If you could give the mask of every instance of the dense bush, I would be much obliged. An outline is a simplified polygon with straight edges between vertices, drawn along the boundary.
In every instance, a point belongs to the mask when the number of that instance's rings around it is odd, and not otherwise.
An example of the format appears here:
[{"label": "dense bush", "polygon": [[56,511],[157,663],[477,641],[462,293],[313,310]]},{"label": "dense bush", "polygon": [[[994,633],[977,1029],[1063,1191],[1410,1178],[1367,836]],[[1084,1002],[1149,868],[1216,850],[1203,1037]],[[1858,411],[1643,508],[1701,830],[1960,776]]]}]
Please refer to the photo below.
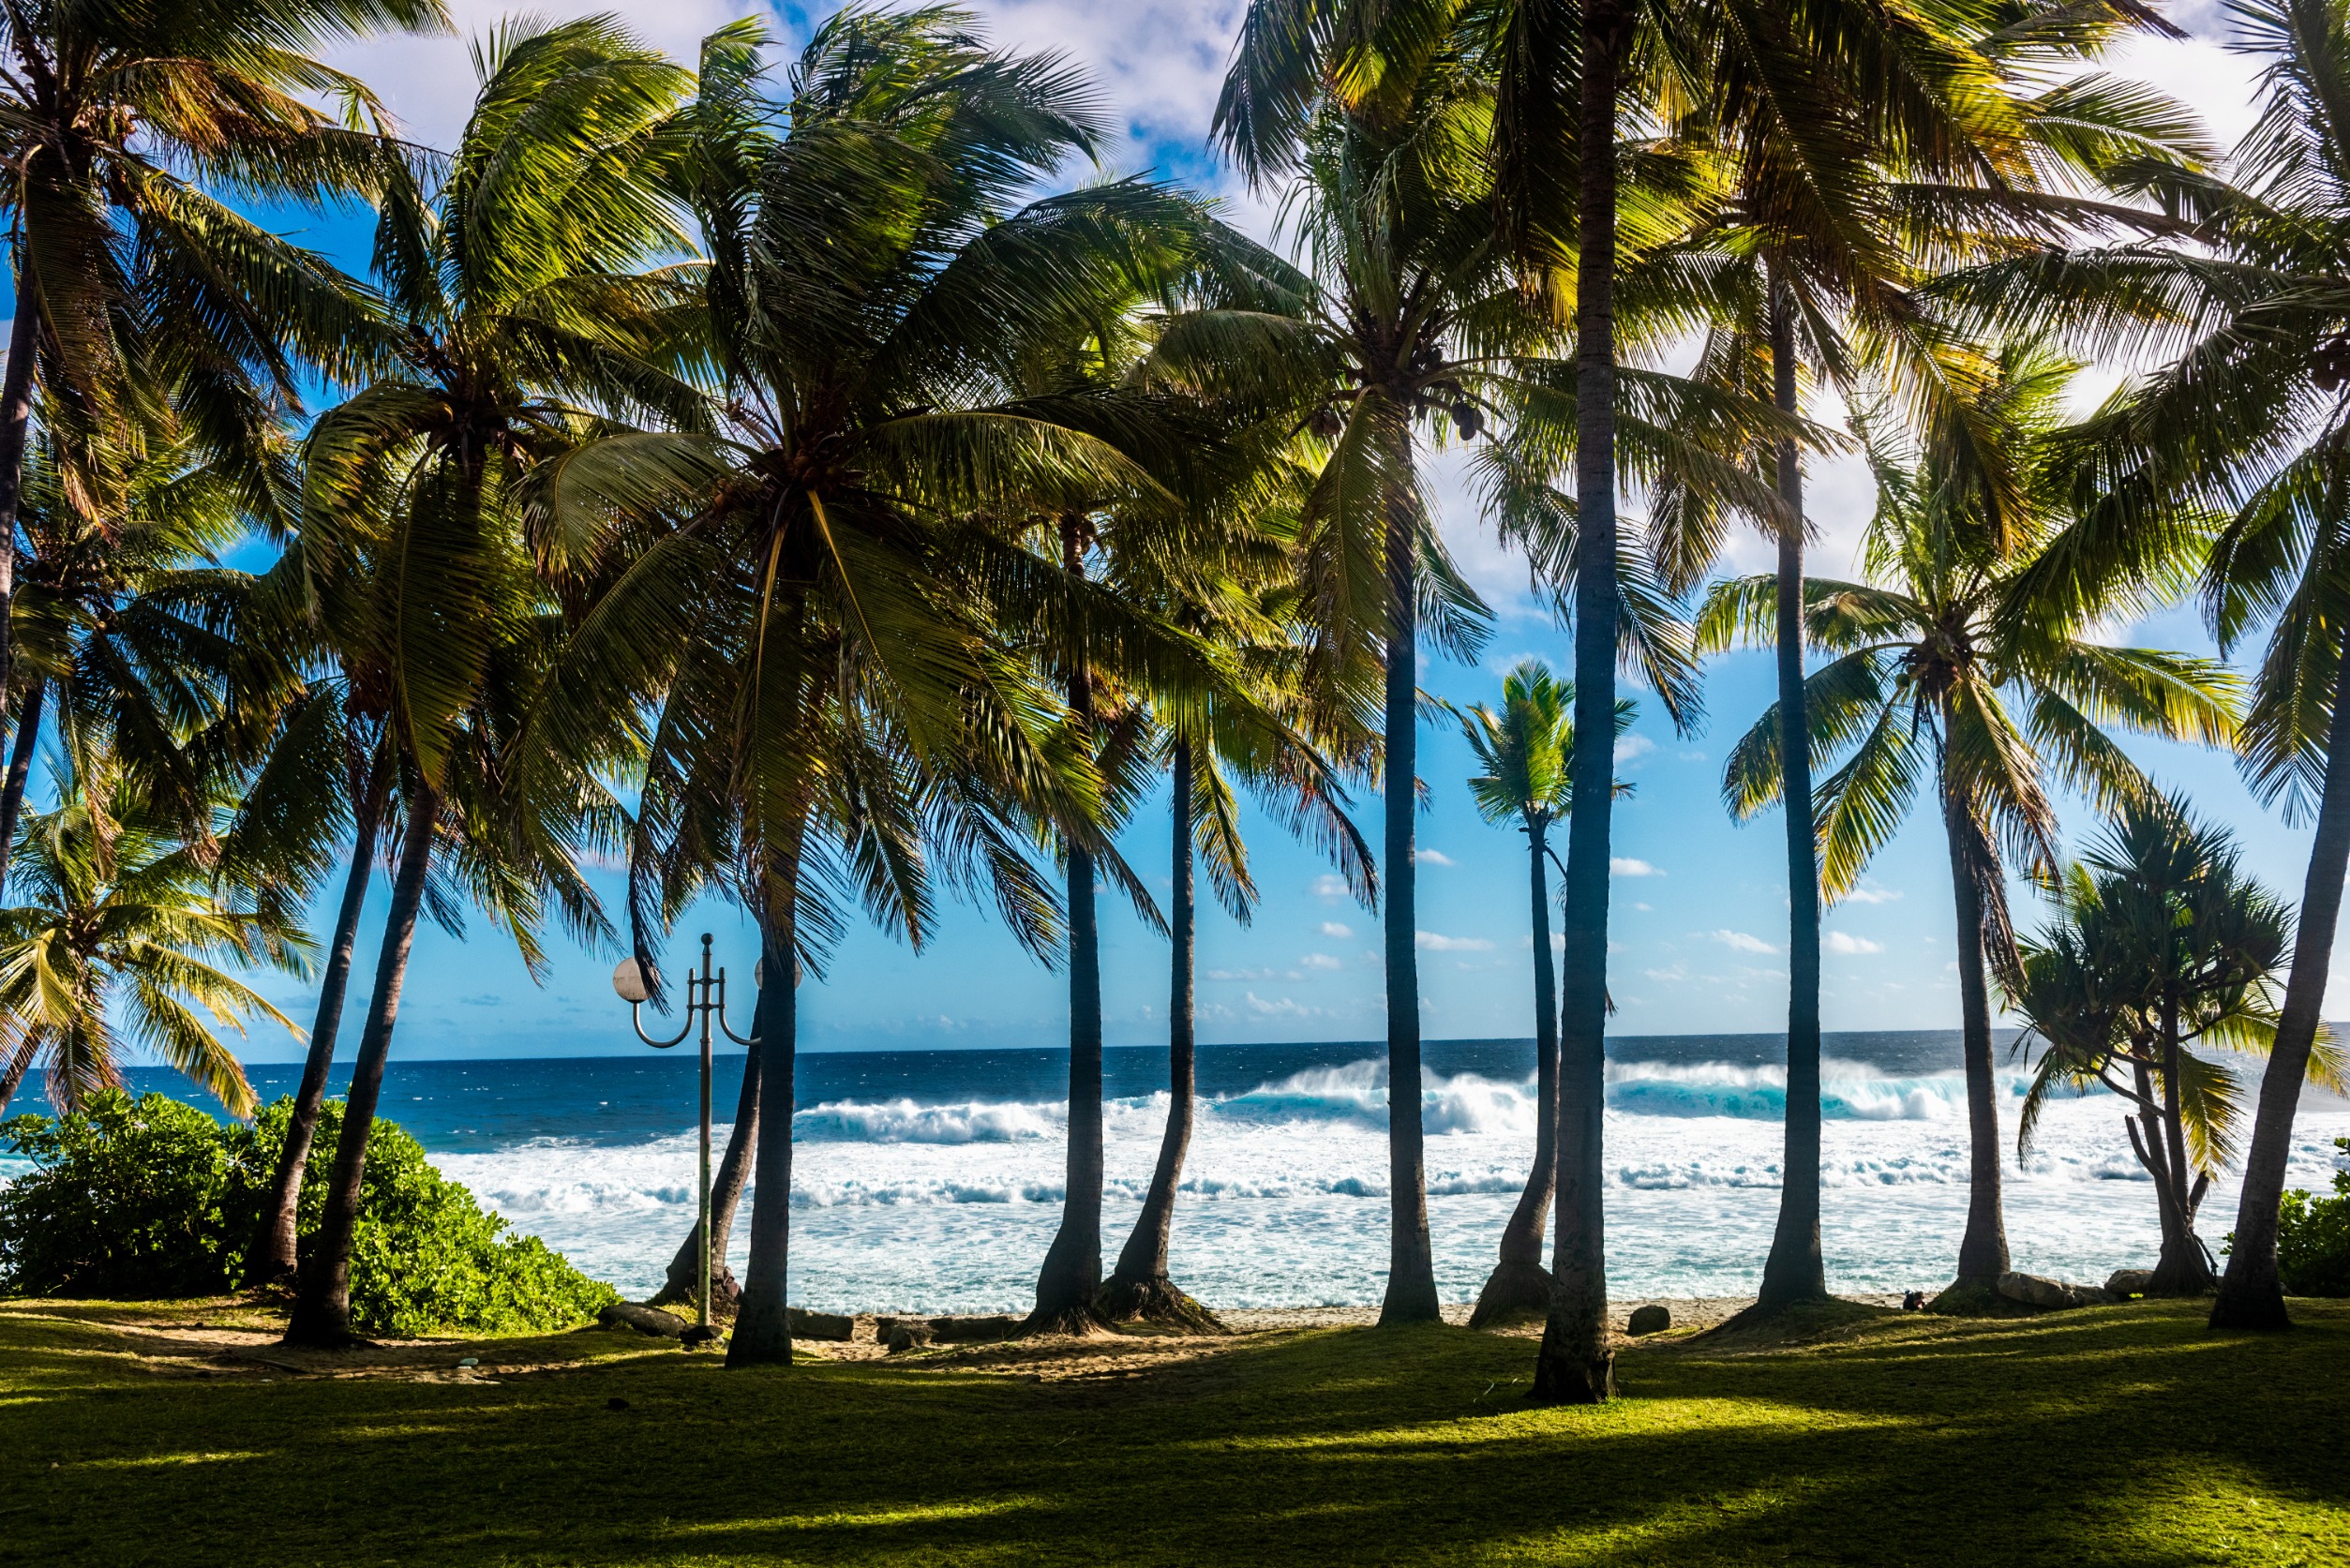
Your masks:
[{"label": "dense bush", "polygon": [[[2350,1297],[2350,1170],[2338,1170],[2333,1177],[2333,1197],[2315,1197],[2302,1190],[2285,1193],[2280,1218],[2278,1253],[2281,1279],[2289,1295]],[[2336,1147],[2350,1155],[2350,1137],[2335,1140]]]},{"label": "dense bush", "polygon": [[[283,1141],[292,1102],[280,1099],[247,1127],[224,1127],[201,1111],[161,1096],[112,1093],[60,1120],[23,1115],[0,1126],[0,1143],[32,1159],[37,1169],[0,1190],[0,1291],[20,1294],[135,1299],[212,1294],[232,1290]],[[378,1121],[371,1139],[352,1262],[352,1323],[363,1332],[412,1336],[449,1330],[508,1332],[556,1327],[586,1318],[618,1297],[609,1287],[588,1278],[534,1237],[513,1234],[464,1187],[439,1175],[415,1140],[393,1124]],[[342,1107],[331,1102],[323,1113],[302,1185],[298,1228],[305,1262],[322,1213]]]}]

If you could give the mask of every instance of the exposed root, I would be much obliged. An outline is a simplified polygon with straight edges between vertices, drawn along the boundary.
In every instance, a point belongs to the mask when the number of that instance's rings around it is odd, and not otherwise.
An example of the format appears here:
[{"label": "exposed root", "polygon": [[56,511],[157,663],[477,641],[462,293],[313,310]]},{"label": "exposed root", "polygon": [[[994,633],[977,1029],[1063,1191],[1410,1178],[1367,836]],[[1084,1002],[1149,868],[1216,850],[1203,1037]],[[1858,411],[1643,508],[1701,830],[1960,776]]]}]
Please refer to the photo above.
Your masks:
[{"label": "exposed root", "polygon": [[1059,1336],[1093,1337],[1114,1334],[1112,1326],[1094,1304],[1082,1303],[1054,1309],[1039,1308],[1020,1324],[1013,1337],[1023,1338],[1042,1336]]},{"label": "exposed root", "polygon": [[1467,1325],[1474,1329],[1491,1329],[1547,1319],[1554,1282],[1549,1272],[1532,1261],[1504,1259],[1495,1267],[1484,1285]]},{"label": "exposed root", "polygon": [[1162,1275],[1137,1281],[1115,1276],[1104,1285],[1099,1305],[1101,1316],[1111,1323],[1145,1322],[1193,1335],[1222,1335],[1232,1332],[1220,1319]]}]

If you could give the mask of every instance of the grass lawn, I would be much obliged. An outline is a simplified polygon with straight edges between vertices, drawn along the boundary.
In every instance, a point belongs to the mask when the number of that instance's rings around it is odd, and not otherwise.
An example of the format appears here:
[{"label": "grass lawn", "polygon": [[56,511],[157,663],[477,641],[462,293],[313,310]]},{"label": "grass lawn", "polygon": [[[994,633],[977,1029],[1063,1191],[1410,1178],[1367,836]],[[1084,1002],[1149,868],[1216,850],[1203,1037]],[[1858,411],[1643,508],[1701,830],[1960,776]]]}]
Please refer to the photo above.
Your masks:
[{"label": "grass lawn", "polygon": [[189,1323],[206,1308],[81,1307],[22,1301],[0,1307],[0,1562],[283,1564],[1085,1563],[2005,1564],[2350,1564],[2350,1303],[2297,1303],[2298,1332],[2266,1339],[2207,1336],[2200,1307],[2142,1304],[2000,1322],[1827,1314],[1797,1344],[1645,1343],[1621,1356],[1622,1400],[1599,1411],[1520,1409],[1531,1343],[1447,1327],[1260,1335],[1205,1356],[1125,1366],[1097,1354],[1010,1349],[727,1373],[714,1357],[608,1332],[420,1349],[407,1371],[328,1378],[264,1367],[212,1373],[168,1333],[130,1340],[105,1322]]}]

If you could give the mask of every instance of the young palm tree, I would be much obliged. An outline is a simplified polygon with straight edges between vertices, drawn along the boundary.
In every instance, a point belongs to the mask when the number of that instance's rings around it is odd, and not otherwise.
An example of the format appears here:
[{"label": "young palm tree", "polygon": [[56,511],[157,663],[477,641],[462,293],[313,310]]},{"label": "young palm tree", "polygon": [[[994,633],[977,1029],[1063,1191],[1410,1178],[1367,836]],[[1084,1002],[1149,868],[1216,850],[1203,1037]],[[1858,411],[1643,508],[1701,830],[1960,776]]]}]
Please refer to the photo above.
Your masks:
[{"label": "young palm tree", "polygon": [[[15,306],[0,389],[0,540],[15,537],[37,387],[46,392],[49,415],[86,433],[117,441],[134,426],[177,422],[234,466],[250,503],[262,504],[268,477],[255,437],[270,428],[269,399],[296,400],[294,352],[330,370],[351,367],[369,341],[362,309],[334,269],[230,207],[217,192],[311,206],[375,189],[383,161],[384,114],[365,85],[312,57],[347,38],[387,28],[446,29],[442,0],[201,0],[165,7],[94,7],[63,0],[28,0],[0,9],[0,208],[9,215]],[[0,699],[8,696],[14,550],[0,548]],[[339,121],[312,107],[318,93],[340,102]]]},{"label": "young palm tree", "polygon": [[311,942],[282,911],[226,903],[216,892],[205,851],[179,838],[172,818],[154,812],[127,771],[110,754],[73,750],[59,784],[60,805],[22,823],[15,859],[18,904],[0,910],[0,1012],[10,1091],[31,1063],[44,1065],[48,1099],[61,1111],[77,1109],[97,1091],[121,1087],[125,1044],[134,1042],[217,1098],[232,1116],[250,1116],[257,1103],[238,1059],[214,1032],[261,1014],[300,1036],[290,1020],[214,961],[304,974]]},{"label": "young palm tree", "polygon": [[[1850,889],[1930,783],[1948,842],[1957,921],[1959,981],[1971,1143],[1970,1208],[1956,1268],[1960,1286],[1986,1287],[2009,1267],[2000,1201],[2000,1152],[1986,965],[2012,975],[2014,945],[2005,900],[2006,844],[2027,874],[2054,874],[2056,819],[2044,783],[2051,774],[2108,808],[2152,787],[2100,725],[2223,745],[2235,734],[2236,682],[2224,668],[2204,659],[2087,641],[2082,616],[2028,590],[2034,564],[2079,544],[2054,455],[2058,402],[2073,368],[2033,348],[2002,351],[1999,378],[1979,402],[1977,428],[1995,430],[2028,504],[2007,516],[2003,542],[1983,515],[1983,493],[1962,462],[1939,445],[1910,453],[1872,441],[1879,500],[1865,546],[1870,582],[1806,581],[1805,629],[1812,646],[1834,657],[1804,683],[1813,753],[1821,759],[1849,754],[1819,789],[1823,890],[1831,900]],[[1775,630],[1775,577],[1726,581],[1709,594],[1699,628],[1705,648],[1770,644]],[[1724,794],[1734,814],[1745,817],[1777,799],[1783,779],[1775,709],[1742,737],[1725,769]]]},{"label": "young palm tree", "polygon": [[[2275,1033],[2278,990],[2275,976],[2291,944],[2292,918],[2282,900],[2245,875],[2230,834],[2196,821],[2174,799],[2126,801],[2102,841],[2056,883],[2058,920],[2026,945],[2011,1000],[2045,1046],[2022,1110],[2018,1151],[2027,1150],[2047,1098],[2058,1089],[2103,1085],[2123,1099],[2133,1149],[2156,1187],[2163,1246],[2148,1295],[2211,1294],[2219,1279],[2208,1252],[2194,1232],[2195,1215],[2214,1176],[2236,1156],[2242,1094],[2235,1074],[2207,1053],[2214,1048],[2263,1053]],[[2328,1041],[2312,1059],[2313,1081],[2339,1086],[2342,1062]]]},{"label": "young palm tree", "polygon": [[[1555,856],[1549,844],[1549,829],[1571,814],[1574,748],[1573,689],[1539,662],[1529,659],[1505,676],[1502,712],[1481,705],[1459,716],[1462,733],[1485,771],[1468,781],[1480,813],[1490,823],[1516,821],[1528,838],[1537,1055],[1537,1119],[1534,1168],[1500,1242],[1500,1262],[1485,1282],[1470,1322],[1475,1328],[1549,1310],[1553,1281],[1540,1262],[1549,1207],[1556,1184],[1556,1137],[1560,1106],[1556,1000],[1549,918],[1549,863]],[[1617,705],[1612,739],[1627,731],[1636,717],[1637,704],[1623,698]]]},{"label": "young palm tree", "polygon": [[[1057,59],[989,52],[964,12],[937,8],[902,14],[846,10],[817,30],[773,106],[760,102],[753,35],[731,37],[733,109],[712,101],[709,67],[685,182],[713,260],[697,276],[724,400],[710,411],[711,430],[612,435],[547,468],[537,489],[535,536],[549,571],[595,585],[574,653],[579,671],[541,712],[531,750],[567,769],[649,708],[655,714],[637,842],[684,877],[733,856],[725,882],[760,920],[771,976],[802,956],[813,973],[844,925],[844,894],[919,942],[931,929],[936,879],[984,891],[1032,949],[1058,947],[1058,908],[1027,855],[1036,824],[1131,882],[1101,832],[1101,774],[1058,677],[1083,662],[1138,688],[1199,693],[1219,675],[1205,647],[1023,545],[1034,523],[1166,494],[1121,443],[1132,425],[1121,396],[1083,385],[1035,394],[1028,374],[1124,308],[1168,232],[1193,225],[1197,209],[1151,186],[1121,180],[1016,206],[1032,183],[1100,142],[1092,100]],[[748,1263],[729,1365],[789,1360],[786,1277],[796,997],[771,984],[760,1026],[762,1101]]]},{"label": "young palm tree", "polygon": [[667,281],[629,276],[630,266],[686,241],[658,187],[676,157],[666,127],[692,79],[600,18],[546,27],[509,25],[475,52],[481,90],[445,178],[430,192],[403,172],[382,188],[375,257],[397,330],[387,336],[397,367],[321,418],[305,442],[304,561],[320,611],[385,675],[386,729],[405,813],[387,921],[316,1250],[300,1284],[288,1341],[329,1345],[349,1340],[348,1254],[374,1112],[415,925],[443,830],[461,856],[453,869],[525,935],[539,894],[551,891],[572,923],[594,932],[601,922],[562,837],[601,809],[581,778],[512,780],[497,756],[515,738],[550,657],[548,619],[519,525],[519,491],[526,476],[595,427],[582,402],[697,411],[686,388],[668,372]]}]

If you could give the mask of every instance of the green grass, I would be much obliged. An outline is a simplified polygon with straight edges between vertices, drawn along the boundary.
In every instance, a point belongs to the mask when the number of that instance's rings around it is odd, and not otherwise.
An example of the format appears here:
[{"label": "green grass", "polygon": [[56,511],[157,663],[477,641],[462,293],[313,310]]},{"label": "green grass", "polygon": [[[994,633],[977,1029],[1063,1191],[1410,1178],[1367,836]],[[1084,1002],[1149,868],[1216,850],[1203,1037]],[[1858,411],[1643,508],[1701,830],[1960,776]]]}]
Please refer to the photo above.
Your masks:
[{"label": "green grass", "polygon": [[1601,1410],[1523,1410],[1531,1343],[1446,1328],[1273,1336],[1190,1363],[1106,1378],[1024,1382],[996,1370],[907,1358],[728,1373],[715,1360],[607,1334],[450,1347],[490,1365],[580,1354],[593,1364],[480,1383],[191,1374],[195,1363],[133,1356],[87,1313],[21,1302],[0,1310],[0,1563],[441,1564],[830,1563],[923,1564],[1723,1563],[2247,1565],[2350,1562],[2350,1304],[2297,1303],[2299,1330],[2275,1338],[2213,1337],[2194,1307],[2150,1304],[1998,1322],[1822,1317],[1811,1342],[1789,1346],[1641,1345],[1621,1357],[1624,1398]]}]

